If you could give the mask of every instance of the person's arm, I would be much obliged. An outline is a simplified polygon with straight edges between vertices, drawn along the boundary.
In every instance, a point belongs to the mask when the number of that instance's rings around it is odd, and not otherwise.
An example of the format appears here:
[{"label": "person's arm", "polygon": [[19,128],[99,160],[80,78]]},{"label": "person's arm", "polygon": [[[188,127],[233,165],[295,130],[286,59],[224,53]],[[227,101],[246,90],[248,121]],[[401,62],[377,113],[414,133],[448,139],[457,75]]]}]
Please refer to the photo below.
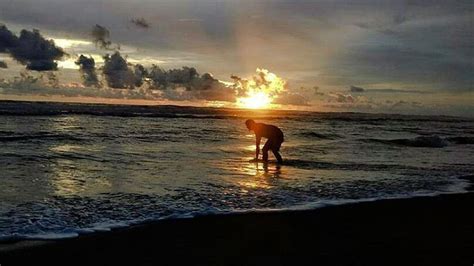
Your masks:
[{"label": "person's arm", "polygon": [[256,152],[255,159],[258,160],[258,158],[260,151],[260,146],[261,136],[256,134]]}]

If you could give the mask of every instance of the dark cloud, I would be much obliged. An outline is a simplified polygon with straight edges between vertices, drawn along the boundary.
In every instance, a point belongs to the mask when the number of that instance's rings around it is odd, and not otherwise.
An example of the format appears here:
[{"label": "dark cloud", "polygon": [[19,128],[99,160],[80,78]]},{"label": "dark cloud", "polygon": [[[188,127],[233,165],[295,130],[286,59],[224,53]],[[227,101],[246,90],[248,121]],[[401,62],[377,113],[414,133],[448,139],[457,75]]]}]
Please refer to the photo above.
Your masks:
[{"label": "dark cloud", "polygon": [[57,70],[57,63],[53,62],[55,61],[45,60],[36,60],[29,63],[28,63],[26,68],[29,70],[40,71],[46,71]]},{"label": "dark cloud", "polygon": [[91,56],[90,58],[83,55],[80,55],[78,59],[75,62],[75,64],[80,66],[80,70],[82,75],[83,82],[85,86],[94,86],[98,87],[100,85],[95,66],[95,61]]},{"label": "dark cloud", "polygon": [[395,34],[397,33],[396,28],[400,25],[408,21],[408,17],[403,13],[398,13],[393,15],[391,20],[384,20],[380,21],[380,20],[368,22],[367,21],[361,22],[357,22],[353,23],[353,25],[359,28],[366,30],[371,30],[375,31],[389,35]]},{"label": "dark cloud", "polygon": [[394,14],[393,20],[393,22],[395,25],[399,25],[406,22],[408,19],[406,15],[407,14],[399,13],[395,15]]},{"label": "dark cloud", "polygon": [[371,29],[371,25],[368,24],[370,23],[364,22],[356,22],[355,21],[354,26],[356,26],[363,29]]},{"label": "dark cloud", "polygon": [[366,90],[366,92],[386,93],[392,93],[411,94],[427,94],[432,93],[434,92],[426,91],[416,90],[412,90],[390,89],[369,89],[371,90]]},{"label": "dark cloud", "polygon": [[321,92],[319,87],[317,86],[313,86],[313,95],[316,96],[324,96],[325,94],[326,93]]},{"label": "dark cloud", "polygon": [[363,88],[354,86],[350,86],[350,92],[354,92],[358,93],[363,92],[366,90]]},{"label": "dark cloud", "polygon": [[429,89],[443,89],[450,90],[463,89],[470,90],[474,81],[473,71],[474,67],[474,61],[470,60],[464,55],[458,55],[454,56],[453,53],[459,53],[461,49],[454,51],[428,50],[420,47],[421,41],[411,47],[400,47],[395,44],[389,43],[380,44],[376,47],[370,47],[366,46],[354,47],[350,50],[344,51],[344,56],[333,58],[332,65],[333,73],[338,77],[334,81],[326,80],[333,84],[337,82],[352,83],[365,83],[369,84],[384,83],[402,83],[429,86]]},{"label": "dark cloud", "polygon": [[148,76],[150,80],[150,84],[153,89],[166,89],[170,87],[184,87],[190,90],[193,88],[193,82],[198,79],[199,79],[199,75],[196,69],[192,67],[184,67],[180,69],[171,69],[167,71],[155,65],[153,65]]},{"label": "dark cloud", "polygon": [[146,68],[142,65],[140,64],[138,64],[133,67],[134,81],[134,85],[137,87],[143,86],[144,80],[148,75],[148,72]]},{"label": "dark cloud", "polygon": [[9,51],[7,50],[15,47],[18,46],[18,37],[13,34],[5,25],[0,25],[0,53],[5,53]]},{"label": "dark cloud", "polygon": [[423,105],[419,102],[415,101],[408,101],[400,100],[394,103],[392,102],[387,102],[389,107],[394,109],[401,108],[415,108],[420,107]]},{"label": "dark cloud", "polygon": [[148,71],[147,79],[152,89],[161,91],[166,98],[174,100],[190,100],[194,99],[216,101],[235,101],[235,96],[234,89],[226,86],[218,80],[214,78],[211,74],[207,73],[200,75],[194,67],[183,67],[180,69],[175,69],[165,70],[155,65]]},{"label": "dark cloud", "polygon": [[91,35],[97,47],[104,49],[109,49],[112,43],[109,39],[110,37],[110,31],[106,28],[98,24],[97,24],[92,28]]},{"label": "dark cloud", "polygon": [[67,86],[62,86],[57,83],[57,79],[53,74],[53,72],[48,72],[48,75],[35,75],[31,72],[22,72],[19,77],[16,77],[11,80],[4,80],[0,79],[0,87],[4,88],[3,92],[7,94],[24,95],[59,96],[57,95],[68,97],[88,97],[97,98],[120,99],[134,99],[155,100],[159,100],[159,98],[145,91],[139,90],[121,90],[105,87],[101,88],[91,87],[84,87],[77,84],[71,84]]},{"label": "dark cloud", "polygon": [[274,103],[278,104],[287,105],[310,106],[310,98],[306,97],[306,96],[299,93],[286,92],[282,92],[284,93],[279,94]]},{"label": "dark cloud", "polygon": [[6,62],[2,61],[0,61],[0,68],[4,68],[4,69],[8,68],[8,64],[7,66]]},{"label": "dark cloud", "polygon": [[133,20],[132,18],[130,22],[136,26],[141,28],[145,28],[146,29],[151,27],[150,23],[144,18],[134,18]]},{"label": "dark cloud", "polygon": [[171,100],[198,100],[221,101],[235,101],[235,94],[233,89],[225,85],[208,73],[200,75],[196,69],[192,67],[183,67],[180,69],[175,69],[165,70],[155,65],[148,69],[139,64],[135,65],[128,64],[126,59],[121,56],[119,52],[115,52],[112,56],[108,55],[104,56],[105,62],[103,69],[103,74],[107,83],[110,88],[126,89],[145,88],[151,91],[155,91],[159,97]]},{"label": "dark cloud", "polygon": [[329,101],[332,102],[334,101],[338,103],[348,103],[352,104],[356,102],[358,100],[350,94],[345,94],[338,92],[335,93],[332,93],[328,95],[332,98],[330,98]]},{"label": "dark cloud", "polygon": [[129,89],[133,89],[135,86],[135,75],[133,71],[129,67],[125,58],[122,57],[118,51],[111,55],[111,56],[107,54],[104,58],[103,74],[107,83],[109,87],[114,88],[125,89],[125,88]]},{"label": "dark cloud", "polygon": [[66,54],[62,49],[56,46],[52,40],[47,40],[42,36],[38,30],[29,31],[27,30],[22,30],[19,37],[17,37],[4,26],[0,26],[0,52],[7,52],[17,61],[25,65],[28,70],[42,71],[57,70],[57,64],[54,60],[61,60]]}]

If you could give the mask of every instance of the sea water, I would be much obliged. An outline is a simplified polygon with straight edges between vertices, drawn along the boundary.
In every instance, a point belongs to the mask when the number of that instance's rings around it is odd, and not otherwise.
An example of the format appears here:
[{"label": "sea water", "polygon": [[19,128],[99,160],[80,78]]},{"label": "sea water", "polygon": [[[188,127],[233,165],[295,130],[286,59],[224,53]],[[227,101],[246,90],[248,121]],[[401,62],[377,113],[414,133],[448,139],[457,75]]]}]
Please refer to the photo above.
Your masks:
[{"label": "sea water", "polygon": [[[320,113],[285,111],[261,111],[165,106],[135,106],[0,102],[0,240],[35,238],[62,238],[161,219],[238,212],[308,208],[348,202],[464,191],[462,176],[472,175],[474,168],[474,120],[466,118],[347,113]],[[249,118],[280,127],[286,135],[281,151],[285,163],[280,166],[272,162],[266,164],[251,162],[255,152],[255,136],[245,128],[244,121]]]}]

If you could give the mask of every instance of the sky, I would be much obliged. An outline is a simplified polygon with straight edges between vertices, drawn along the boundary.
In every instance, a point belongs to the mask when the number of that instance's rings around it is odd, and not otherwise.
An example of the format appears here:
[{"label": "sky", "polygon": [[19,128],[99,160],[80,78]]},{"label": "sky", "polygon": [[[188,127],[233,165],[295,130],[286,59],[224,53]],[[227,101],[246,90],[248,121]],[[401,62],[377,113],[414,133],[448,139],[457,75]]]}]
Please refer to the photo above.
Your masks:
[{"label": "sky", "polygon": [[[232,0],[213,1],[167,0],[0,0],[0,24],[5,24],[6,30],[19,37],[18,46],[7,48],[5,34],[0,34],[0,99],[23,99],[97,101],[164,103],[212,106],[239,106],[239,100],[251,97],[257,98],[258,90],[262,90],[274,108],[298,109],[320,111],[343,111],[474,116],[474,1],[402,1],[366,0],[360,1],[338,0],[325,1],[279,0],[244,1]],[[36,38],[54,39],[54,46],[37,51],[48,55],[25,52],[33,49]],[[20,38],[22,29],[28,30],[30,38]],[[33,28],[39,30],[40,37],[31,37]],[[81,54],[87,58],[80,64],[75,63]],[[93,67],[87,59],[94,58]]]}]

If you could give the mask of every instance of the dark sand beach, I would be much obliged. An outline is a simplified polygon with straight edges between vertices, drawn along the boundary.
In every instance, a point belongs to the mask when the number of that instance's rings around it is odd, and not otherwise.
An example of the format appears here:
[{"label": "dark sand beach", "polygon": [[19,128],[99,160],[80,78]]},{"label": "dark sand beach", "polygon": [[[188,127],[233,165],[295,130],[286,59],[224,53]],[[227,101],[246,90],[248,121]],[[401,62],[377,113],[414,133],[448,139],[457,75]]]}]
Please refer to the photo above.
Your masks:
[{"label": "dark sand beach", "polygon": [[81,236],[77,238],[52,241],[26,241],[14,243],[5,243],[0,246],[0,262],[2,266],[19,265],[29,261],[39,265],[53,264],[72,265],[274,265],[471,265],[474,261],[474,215],[472,211],[474,193],[466,193],[406,199],[397,199],[341,205],[312,210],[237,214],[221,216],[204,216],[191,219],[166,220],[130,228]]}]

